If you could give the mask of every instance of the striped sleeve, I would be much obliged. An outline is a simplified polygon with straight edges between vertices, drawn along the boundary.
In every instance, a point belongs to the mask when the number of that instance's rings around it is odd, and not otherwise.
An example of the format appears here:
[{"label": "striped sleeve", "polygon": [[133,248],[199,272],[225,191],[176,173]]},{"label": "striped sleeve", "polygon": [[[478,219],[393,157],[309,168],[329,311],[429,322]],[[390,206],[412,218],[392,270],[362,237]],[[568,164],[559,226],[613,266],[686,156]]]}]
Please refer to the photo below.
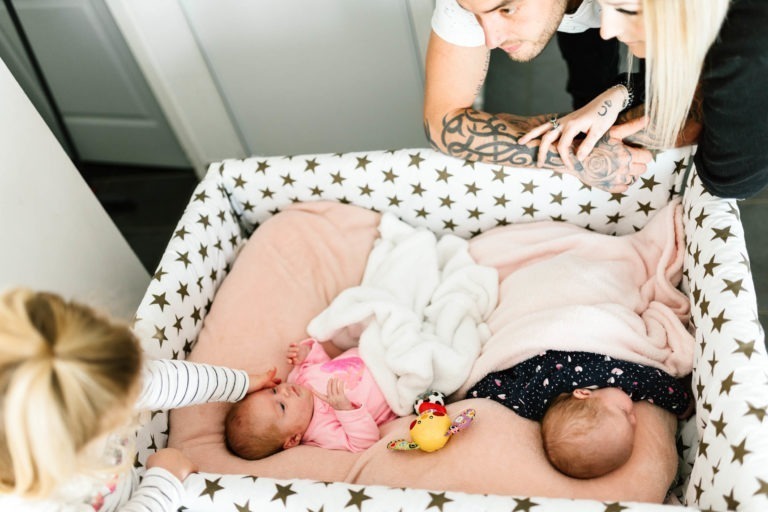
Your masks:
[{"label": "striped sleeve", "polygon": [[140,484],[133,493],[129,501],[119,508],[119,512],[162,512],[178,510],[182,503],[184,494],[183,484],[173,474],[162,468],[156,467],[147,470]]},{"label": "striped sleeve", "polygon": [[136,410],[151,409],[168,409],[210,402],[235,402],[241,400],[246,394],[249,384],[249,378],[245,371],[232,369],[219,366],[175,360],[150,360],[144,365],[142,391],[136,404]]}]

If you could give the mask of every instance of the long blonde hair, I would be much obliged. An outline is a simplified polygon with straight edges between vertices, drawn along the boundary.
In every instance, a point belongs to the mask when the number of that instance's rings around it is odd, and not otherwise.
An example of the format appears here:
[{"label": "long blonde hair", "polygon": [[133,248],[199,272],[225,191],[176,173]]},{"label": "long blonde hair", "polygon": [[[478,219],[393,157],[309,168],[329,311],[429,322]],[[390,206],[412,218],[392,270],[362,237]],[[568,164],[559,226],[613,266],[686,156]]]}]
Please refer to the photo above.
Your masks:
[{"label": "long blonde hair", "polygon": [[85,305],[66,301],[57,295],[17,289],[0,295],[0,491],[16,493],[28,497],[45,497],[50,495],[59,485],[82,469],[82,455],[88,444],[117,426],[116,422],[127,420],[132,400],[135,396],[141,368],[141,350],[137,340],[127,325],[111,320]]},{"label": "long blonde hair", "polygon": [[672,147],[686,122],[698,83],[706,54],[716,38],[727,13],[730,0],[643,0],[643,12],[646,36],[646,115],[650,118],[649,132],[657,147]]}]

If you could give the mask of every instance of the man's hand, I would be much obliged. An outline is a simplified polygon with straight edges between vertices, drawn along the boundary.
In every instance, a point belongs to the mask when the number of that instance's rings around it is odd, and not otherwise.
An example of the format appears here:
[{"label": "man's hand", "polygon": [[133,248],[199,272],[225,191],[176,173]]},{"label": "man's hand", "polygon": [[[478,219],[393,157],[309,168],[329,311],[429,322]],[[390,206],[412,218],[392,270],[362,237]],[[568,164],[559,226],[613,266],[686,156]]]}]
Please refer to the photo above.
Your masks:
[{"label": "man's hand", "polygon": [[146,468],[159,467],[164,468],[178,478],[180,482],[184,481],[188,475],[198,471],[198,466],[179,450],[174,448],[163,448],[148,457],[146,464]]},{"label": "man's hand", "polygon": [[275,376],[277,369],[273,367],[265,373],[259,374],[249,374],[249,386],[247,392],[248,393],[268,388],[272,388],[280,384],[281,380],[280,378]]},{"label": "man's hand", "polygon": [[330,405],[335,410],[352,410],[357,408],[360,406],[355,406],[347,397],[344,390],[345,386],[344,382],[336,377],[329,379],[327,386],[326,395],[313,390],[313,394]]}]

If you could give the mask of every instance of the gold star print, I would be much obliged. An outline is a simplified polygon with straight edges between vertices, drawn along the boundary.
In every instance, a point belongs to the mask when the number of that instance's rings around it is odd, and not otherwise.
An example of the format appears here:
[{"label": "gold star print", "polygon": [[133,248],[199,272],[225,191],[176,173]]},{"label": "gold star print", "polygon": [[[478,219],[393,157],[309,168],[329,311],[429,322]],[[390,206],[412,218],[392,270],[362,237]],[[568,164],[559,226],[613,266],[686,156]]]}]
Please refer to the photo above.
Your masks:
[{"label": "gold star print", "polygon": [[353,505],[358,507],[358,510],[362,510],[362,505],[365,500],[371,499],[372,498],[364,494],[366,488],[356,491],[349,489],[347,490],[350,494],[350,498],[345,507],[345,508],[349,507]]},{"label": "gold star print", "polygon": [[474,194],[472,195],[477,196],[477,192],[481,189],[474,183],[470,183],[472,184],[464,184],[467,189],[467,191],[465,195]]},{"label": "gold star print", "polygon": [[276,483],[276,492],[271,501],[281,500],[285,506],[287,503],[287,499],[292,495],[297,493],[292,490],[292,483],[284,486]]},{"label": "gold star print", "polygon": [[748,409],[745,415],[753,415],[762,423],[768,413],[765,407],[757,407],[747,401]]},{"label": "gold star print", "polygon": [[161,294],[152,294],[153,299],[150,305],[158,305],[162,311],[164,311],[164,307],[171,304],[166,300],[166,294],[165,292]]},{"label": "gold star print", "polygon": [[740,279],[736,281],[731,281],[727,279],[722,279],[726,286],[723,288],[722,292],[729,291],[733,293],[737,298],[741,291],[745,291],[745,289],[742,285],[744,279]]},{"label": "gold star print", "polygon": [[715,368],[718,362],[714,353],[713,351],[712,358],[707,362],[710,364],[711,368],[711,373],[714,373]]},{"label": "gold star print", "polygon": [[362,157],[356,157],[357,161],[357,165],[356,165],[355,169],[361,169],[366,170],[367,165],[371,163],[369,159],[368,161],[367,155],[366,155]]},{"label": "gold star print", "polygon": [[423,208],[422,208],[413,211],[415,212],[417,217],[420,217],[426,219],[428,216],[428,212]]},{"label": "gold star print", "polygon": [[696,484],[694,486],[695,491],[696,495],[695,500],[697,503],[700,499],[702,494],[703,494],[704,490],[701,484],[702,484],[702,480],[701,480]]},{"label": "gold star print", "polygon": [[621,505],[620,503],[615,502],[613,503],[603,503],[607,506],[606,507],[604,512],[620,512],[627,509],[627,507]]},{"label": "gold star print", "polygon": [[448,196],[438,198],[440,199],[441,207],[446,207],[450,208],[453,203],[455,203],[455,201],[450,198],[450,195],[446,195]]},{"label": "gold star print", "polygon": [[255,172],[260,172],[265,173],[266,170],[270,167],[269,163],[265,160],[264,161],[260,161],[258,162],[258,166]]},{"label": "gold star print", "polygon": [[732,372],[721,382],[721,390],[722,388],[721,395],[724,391],[726,395],[730,395],[729,394],[733,385],[739,385],[734,380],[734,372]]},{"label": "gold star print", "polygon": [[500,206],[505,207],[508,201],[509,201],[503,193],[501,196],[493,196],[495,201],[495,206]]},{"label": "gold star print", "polygon": [[205,229],[211,226],[208,215],[204,215],[200,214],[197,223],[202,225]]},{"label": "gold star print", "polygon": [[656,185],[660,185],[661,183],[656,181],[654,176],[650,176],[649,178],[645,178],[641,176],[641,180],[643,183],[640,189],[646,188],[650,190],[652,192]]},{"label": "gold star print", "polygon": [[733,452],[732,462],[738,461],[742,466],[744,462],[744,458],[747,454],[752,453],[751,451],[746,449],[746,436],[737,446],[732,445],[730,446]]},{"label": "gold star print", "polygon": [[315,186],[310,189],[312,195],[315,196],[319,197],[322,196],[323,191],[320,187],[316,186]]},{"label": "gold star print", "polygon": [[446,230],[454,231],[456,229],[457,225],[451,220],[446,220],[448,221],[443,221],[443,229]]},{"label": "gold star print", "polygon": [[362,195],[365,195],[370,197],[373,190],[368,185],[364,185],[366,186],[359,187],[361,196]]},{"label": "gold star print", "polygon": [[384,182],[390,181],[390,182],[394,184],[397,177],[398,177],[391,168],[387,171],[383,172],[384,178]]},{"label": "gold star print", "polygon": [[739,509],[740,503],[739,501],[734,498],[734,493],[732,489],[729,494],[730,495],[723,495],[723,497],[727,504],[727,509],[730,510],[735,510]]},{"label": "gold star print", "polygon": [[492,170],[493,176],[494,174],[493,181],[499,181],[503,183],[508,175],[505,171],[503,167],[500,167],[500,168],[496,170]]},{"label": "gold star print", "polygon": [[339,172],[332,174],[331,175],[332,180],[332,184],[339,184],[341,185],[345,179],[341,174],[340,170]]},{"label": "gold star print", "polygon": [[711,228],[714,234],[711,240],[715,240],[717,238],[721,238],[725,243],[729,239],[727,238],[736,236],[730,232],[731,226],[726,227],[722,229],[715,228]]},{"label": "gold star print", "polygon": [[474,209],[468,210],[467,210],[469,217],[469,218],[473,218],[479,220],[482,213],[479,209],[475,208]]},{"label": "gold star print", "polygon": [[707,452],[709,445],[710,444],[702,441],[699,444],[699,453],[706,458],[708,457],[708,453]]},{"label": "gold star print", "polygon": [[448,184],[448,181],[451,176],[452,175],[448,172],[447,167],[445,167],[441,170],[436,170],[438,176],[436,181],[443,181]]},{"label": "gold star print", "polygon": [[699,215],[695,218],[696,223],[699,228],[703,227],[703,221],[707,219],[708,215],[706,214],[705,213],[703,207],[702,210]]},{"label": "gold star print", "polygon": [[199,308],[195,307],[193,310],[192,314],[190,316],[194,321],[195,325],[199,322],[201,321],[201,311]]},{"label": "gold star print", "polygon": [[420,163],[425,160],[425,159],[421,157],[420,153],[415,153],[417,154],[409,154],[410,160],[409,166],[414,166],[418,168],[420,167]]},{"label": "gold star print", "polygon": [[702,316],[709,315],[708,307],[710,303],[703,295],[699,306]]},{"label": "gold star print", "polygon": [[562,215],[563,214],[560,214],[556,216],[550,216],[550,219],[553,221],[561,222],[565,222],[565,220]]},{"label": "gold star print", "polygon": [[305,171],[314,173],[315,170],[319,165],[315,157],[313,159],[304,161],[306,162],[306,166]]},{"label": "gold star print", "polygon": [[245,188],[246,182],[242,177],[242,175],[238,175],[235,179],[234,184],[234,188]]},{"label": "gold star print", "polygon": [[193,198],[193,202],[195,202],[199,201],[204,203],[208,197],[205,189],[197,194],[195,194]]},{"label": "gold star print", "polygon": [[505,218],[501,218],[503,219],[496,219],[495,218],[497,227],[500,226],[505,226],[510,224],[510,222]]},{"label": "gold star print", "polygon": [[755,491],[754,495],[763,494],[768,495],[768,482],[765,481],[757,477],[758,487],[757,491]]},{"label": "gold star print", "polygon": [[721,332],[722,327],[724,323],[731,321],[724,316],[724,309],[718,315],[712,318],[713,326],[713,330],[718,330],[716,331]]},{"label": "gold star print", "polygon": [[550,204],[552,204],[556,203],[561,205],[563,204],[563,200],[565,199],[562,192],[558,192],[557,194],[549,193],[552,197]]},{"label": "gold star print", "polygon": [[579,206],[580,210],[579,214],[580,213],[590,214],[594,207],[591,202],[592,201],[590,201],[585,204],[580,204]]},{"label": "gold star print", "polygon": [[189,232],[187,231],[185,226],[182,226],[181,228],[174,233],[174,237],[178,237],[180,240],[184,240],[184,238]]},{"label": "gold star print", "polygon": [[283,186],[292,186],[295,182],[295,178],[294,180],[291,176],[289,172],[284,175],[280,175],[283,180]]},{"label": "gold star print", "polygon": [[185,341],[184,345],[182,349],[184,353],[188,356],[191,352],[192,348],[192,341],[190,340],[185,340]]},{"label": "gold star print", "polygon": [[187,252],[181,253],[177,251],[178,259],[177,257],[176,261],[181,261],[184,265],[185,270],[191,263],[189,259],[189,252]]},{"label": "gold star print", "polygon": [[272,198],[274,197],[274,193],[271,189],[267,188],[261,190],[262,198],[265,199]]},{"label": "gold star print", "polygon": [[199,256],[200,255],[203,262],[207,259],[208,255],[208,247],[201,243],[198,252]]},{"label": "gold star print", "polygon": [[162,276],[167,274],[168,273],[163,270],[162,266],[160,266],[155,273],[152,278],[152,280],[157,280],[158,282],[161,280]]},{"label": "gold star print", "polygon": [[696,250],[692,253],[695,265],[697,265],[699,264],[699,260],[701,253],[701,251],[698,246],[697,246]]},{"label": "gold star print", "polygon": [[715,257],[713,254],[708,263],[705,263],[703,266],[705,270],[704,276],[706,277],[707,275],[714,276],[714,270],[718,265],[719,267],[719,263],[715,262]]},{"label": "gold star print", "polygon": [[523,215],[528,215],[532,217],[533,218],[537,210],[532,204],[528,206],[523,208]]},{"label": "gold star print", "polygon": [[623,199],[624,198],[628,196],[624,193],[618,192],[615,193],[611,193],[611,197],[610,197],[609,201],[615,201],[620,204]]},{"label": "gold star print", "polygon": [[416,196],[417,195],[421,197],[423,196],[423,194],[426,190],[426,189],[422,187],[420,183],[416,183],[411,185],[412,189],[412,195]]},{"label": "gold star print", "polygon": [[249,501],[249,500],[242,505],[234,504],[235,506],[236,512],[252,512],[250,508]]},{"label": "gold star print", "polygon": [[175,315],[174,314],[175,320],[173,326],[176,330],[178,335],[182,327],[183,316],[181,317]]},{"label": "gold star print", "polygon": [[254,208],[254,205],[248,200],[246,200],[244,204],[243,202],[243,211],[246,212],[252,212]]},{"label": "gold star print", "polygon": [[398,196],[393,196],[388,198],[389,202],[388,205],[391,206],[399,206],[401,202],[402,201],[396,197]]},{"label": "gold star print", "polygon": [[462,166],[463,167],[469,167],[472,169],[476,168],[475,167],[475,161],[465,160]]},{"label": "gold star print", "polygon": [[652,210],[653,212],[653,209],[650,201],[646,203],[643,203],[638,201],[638,205],[637,212],[643,212],[647,217]]},{"label": "gold star print", "polygon": [[433,507],[437,508],[442,511],[443,509],[443,505],[454,500],[446,497],[446,493],[444,492],[440,493],[436,493],[428,492],[430,496],[430,502],[428,506],[427,505],[427,510]]},{"label": "gold star print", "polygon": [[217,215],[217,216],[219,219],[222,226],[226,218],[226,211],[222,209],[222,211],[221,209]]},{"label": "gold star print", "polygon": [[522,187],[522,193],[533,193],[535,189],[534,181],[532,180],[529,182],[525,183],[521,183]]},{"label": "gold star print", "polygon": [[162,347],[163,342],[168,340],[168,339],[165,334],[165,329],[164,327],[154,326],[155,328],[155,334],[151,337],[154,339],[158,340],[160,347]]},{"label": "gold star print", "polygon": [[205,479],[205,488],[199,496],[201,497],[207,494],[213,502],[215,493],[225,488],[218,484],[222,477],[220,477],[215,480],[211,480]]},{"label": "gold star print", "polygon": [[714,420],[716,419],[711,420],[712,425],[716,428],[716,437],[722,434],[725,438],[724,429],[727,423],[724,419],[723,420],[724,416],[722,412],[719,420]]},{"label": "gold star print", "polygon": [[612,215],[607,216],[608,220],[607,224],[618,223],[621,218],[624,216],[619,213],[614,214],[616,215],[610,216]]},{"label": "gold star print", "polygon": [[685,166],[685,162],[684,158],[677,161],[675,161],[675,168],[673,172],[678,175],[680,172],[684,167]]},{"label": "gold star print", "polygon": [[525,498],[513,498],[516,503],[515,507],[512,512],[521,511],[530,511],[531,508],[539,505],[531,500],[527,497]]},{"label": "gold star print", "polygon": [[705,386],[702,381],[700,376],[696,385],[697,398],[701,398],[703,396],[703,392],[705,388]]}]

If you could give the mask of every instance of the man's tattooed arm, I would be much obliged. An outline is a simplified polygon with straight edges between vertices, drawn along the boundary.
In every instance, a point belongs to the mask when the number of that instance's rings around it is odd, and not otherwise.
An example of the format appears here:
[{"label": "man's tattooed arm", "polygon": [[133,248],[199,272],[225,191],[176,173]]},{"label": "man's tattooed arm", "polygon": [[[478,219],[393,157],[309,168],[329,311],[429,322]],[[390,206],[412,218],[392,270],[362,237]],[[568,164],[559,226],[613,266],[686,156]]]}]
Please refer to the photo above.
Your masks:
[{"label": "man's tattooed arm", "polygon": [[[440,133],[439,143],[430,138],[430,142],[433,147],[456,157],[473,161],[522,167],[536,167],[538,153],[539,141],[535,140],[526,145],[518,144],[519,138],[531,129],[548,121],[548,116],[525,117],[508,114],[495,115],[467,108],[444,117]],[[575,175],[584,183],[606,189],[626,185],[632,158],[631,151],[619,141],[610,140],[606,134],[598,143],[590,156],[580,163],[571,152],[572,172],[567,169],[558,152],[550,149],[545,158],[543,167],[560,172],[568,172]],[[425,129],[429,138],[430,128],[425,122]]]}]

